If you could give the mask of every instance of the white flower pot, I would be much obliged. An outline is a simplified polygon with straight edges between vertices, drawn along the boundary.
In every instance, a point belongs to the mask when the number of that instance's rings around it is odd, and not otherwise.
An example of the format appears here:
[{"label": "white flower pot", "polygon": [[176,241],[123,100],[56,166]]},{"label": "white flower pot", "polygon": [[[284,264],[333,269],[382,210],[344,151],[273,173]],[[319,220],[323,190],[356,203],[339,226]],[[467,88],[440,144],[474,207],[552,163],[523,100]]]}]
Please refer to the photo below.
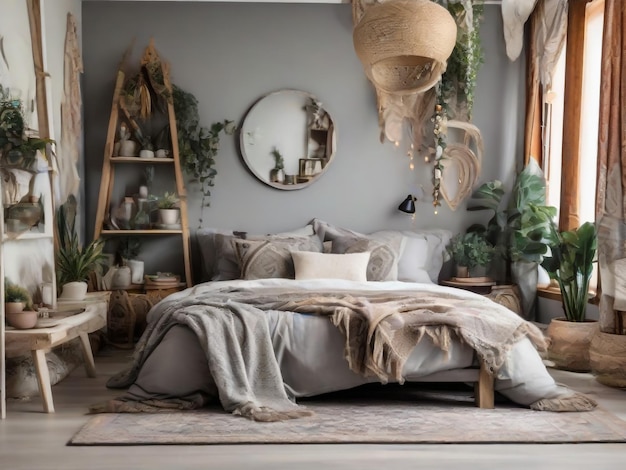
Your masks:
[{"label": "white flower pot", "polygon": [[62,288],[62,292],[59,299],[64,300],[84,300],[87,292],[88,286],[86,282],[79,282],[75,281],[64,284]]},{"label": "white flower pot", "polygon": [[159,215],[161,223],[165,225],[173,225],[178,223],[179,215],[179,209],[159,209]]}]

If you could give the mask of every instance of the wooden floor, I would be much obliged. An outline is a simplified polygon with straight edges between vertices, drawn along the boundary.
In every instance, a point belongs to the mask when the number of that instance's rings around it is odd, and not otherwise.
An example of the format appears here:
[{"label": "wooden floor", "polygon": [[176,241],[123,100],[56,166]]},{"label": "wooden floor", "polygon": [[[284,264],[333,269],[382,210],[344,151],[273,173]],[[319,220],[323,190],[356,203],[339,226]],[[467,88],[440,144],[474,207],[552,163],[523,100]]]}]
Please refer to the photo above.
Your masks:
[{"label": "wooden floor", "polygon": [[[122,369],[130,355],[130,351],[108,350],[96,356],[97,378],[87,378],[84,368],[78,368],[68,377],[53,387],[56,414],[43,414],[39,397],[26,401],[9,400],[6,420],[0,422],[0,468],[13,470],[62,469],[131,469],[135,470],[146,469],[270,469],[274,470],[329,469],[461,469],[465,470],[492,469],[520,470],[539,469],[561,470],[590,469],[596,470],[626,468],[626,444],[518,445],[300,445],[190,446],[71,447],[65,445],[71,437],[89,418],[84,414],[88,406],[119,394],[119,391],[107,390],[104,384],[108,376]],[[577,374],[554,370],[552,373],[558,382],[594,396],[602,406],[626,421],[626,391],[609,388],[597,383],[590,374]]]}]

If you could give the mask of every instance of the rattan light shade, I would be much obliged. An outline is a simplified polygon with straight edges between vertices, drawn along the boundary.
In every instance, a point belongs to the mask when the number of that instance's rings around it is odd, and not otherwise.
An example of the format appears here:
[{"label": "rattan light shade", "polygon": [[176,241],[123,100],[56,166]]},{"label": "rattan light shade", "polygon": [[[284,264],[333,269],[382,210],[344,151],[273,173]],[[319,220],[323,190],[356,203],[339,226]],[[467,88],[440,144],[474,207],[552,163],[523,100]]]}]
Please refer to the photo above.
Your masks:
[{"label": "rattan light shade", "polygon": [[376,87],[386,92],[405,94],[425,91],[435,85],[446,68],[447,60],[455,46],[457,29],[455,20],[445,8],[429,0],[391,0],[368,7],[353,32],[353,40],[356,53],[363,64],[366,74]]}]

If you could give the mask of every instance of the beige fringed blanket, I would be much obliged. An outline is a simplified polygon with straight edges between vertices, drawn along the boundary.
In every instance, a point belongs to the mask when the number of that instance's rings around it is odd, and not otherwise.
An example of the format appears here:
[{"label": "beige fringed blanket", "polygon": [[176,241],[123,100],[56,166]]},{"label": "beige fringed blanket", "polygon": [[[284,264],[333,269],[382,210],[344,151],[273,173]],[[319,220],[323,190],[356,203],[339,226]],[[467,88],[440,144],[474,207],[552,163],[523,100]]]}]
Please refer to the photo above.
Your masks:
[{"label": "beige fringed blanket", "polygon": [[[501,306],[481,297],[471,298],[451,294],[414,291],[311,292],[284,288],[265,288],[260,293],[250,289],[231,289],[160,302],[151,314],[153,318],[137,346],[131,368],[109,380],[108,387],[127,387],[133,383],[145,359],[158,344],[170,327],[176,324],[185,324],[196,333],[207,354],[209,368],[217,386],[221,403],[225,410],[259,421],[273,421],[308,415],[308,411],[292,402],[285,392],[279,367],[274,355],[268,325],[263,311],[278,310],[327,316],[346,337],[345,356],[352,370],[365,376],[374,376],[384,383],[390,380],[403,382],[402,369],[411,351],[425,334],[445,351],[452,340],[460,340],[470,345],[493,373],[497,373],[512,346],[523,337],[528,337],[539,350],[545,350],[544,337],[539,329]],[[127,409],[104,406],[91,411],[128,411]]]}]

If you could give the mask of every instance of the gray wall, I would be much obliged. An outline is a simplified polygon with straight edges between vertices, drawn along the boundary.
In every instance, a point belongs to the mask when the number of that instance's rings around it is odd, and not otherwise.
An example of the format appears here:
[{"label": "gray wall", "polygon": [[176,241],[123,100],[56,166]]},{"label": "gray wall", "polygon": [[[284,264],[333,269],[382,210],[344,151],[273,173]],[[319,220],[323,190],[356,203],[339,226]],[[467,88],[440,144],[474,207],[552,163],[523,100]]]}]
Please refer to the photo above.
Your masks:
[{"label": "gray wall", "polygon": [[[314,93],[333,117],[337,130],[337,153],[331,168],[310,187],[295,191],[279,191],[260,182],[246,170],[237,151],[235,136],[223,138],[216,168],[218,172],[210,206],[204,213],[204,226],[263,232],[283,231],[303,225],[314,217],[363,232],[385,228],[440,227],[462,232],[473,221],[484,221],[487,214],[466,212],[464,204],[454,212],[444,205],[435,217],[430,199],[431,168],[418,158],[415,172],[409,172],[405,150],[397,149],[389,142],[380,144],[374,88],[367,80],[353,49],[351,5],[347,4],[295,4],[148,2],[83,2],[83,43],[84,65],[86,222],[88,237],[92,235],[108,121],[116,69],[127,46],[135,39],[133,66],[152,37],[162,58],[171,64],[172,82],[198,97],[203,125],[228,118],[240,123],[249,107],[262,95],[281,88],[296,88]],[[500,178],[510,187],[523,149],[523,61],[509,62],[505,54],[500,7],[486,6],[482,35],[486,59],[479,76],[473,122],[481,129],[486,144],[481,181]],[[418,204],[415,221],[395,209],[401,201],[421,183],[426,188],[426,200]],[[197,228],[200,210],[197,188],[189,185],[191,229]]]}]

